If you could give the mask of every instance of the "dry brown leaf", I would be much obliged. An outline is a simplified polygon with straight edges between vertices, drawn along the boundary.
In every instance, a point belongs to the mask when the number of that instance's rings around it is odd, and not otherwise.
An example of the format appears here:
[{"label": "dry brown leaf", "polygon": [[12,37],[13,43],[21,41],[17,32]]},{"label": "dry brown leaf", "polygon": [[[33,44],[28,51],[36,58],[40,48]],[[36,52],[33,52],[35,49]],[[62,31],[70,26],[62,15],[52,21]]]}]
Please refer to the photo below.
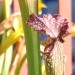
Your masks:
[{"label": "dry brown leaf", "polygon": [[10,17],[4,20],[0,23],[0,34],[3,34],[5,30],[7,30],[11,28],[13,28],[14,21],[17,17],[21,15],[20,12],[18,12],[13,14],[10,16]]},{"label": "dry brown leaf", "polygon": [[26,53],[25,40],[25,38],[24,37],[20,37],[20,39],[15,43],[14,48],[13,60],[10,68],[9,75],[13,75],[12,74],[15,70],[16,68],[19,64]]}]

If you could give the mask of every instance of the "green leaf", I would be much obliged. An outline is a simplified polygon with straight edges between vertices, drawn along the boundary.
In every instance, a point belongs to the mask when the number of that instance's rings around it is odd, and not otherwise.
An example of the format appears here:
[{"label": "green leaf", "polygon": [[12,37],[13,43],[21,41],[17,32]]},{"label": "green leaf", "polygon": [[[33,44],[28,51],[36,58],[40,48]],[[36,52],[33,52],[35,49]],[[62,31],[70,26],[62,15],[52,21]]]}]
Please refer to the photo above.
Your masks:
[{"label": "green leaf", "polygon": [[29,14],[34,13],[36,14],[37,10],[36,6],[37,8],[37,2],[36,4],[37,0],[29,0],[31,1],[27,0],[19,0],[19,3],[21,11],[22,19],[23,23],[24,31],[26,42],[27,58],[28,66],[28,75],[41,75],[41,66],[40,53],[40,49],[39,44],[40,46],[39,41],[39,36],[37,32],[32,29],[32,28],[27,26],[26,22],[29,17]]}]

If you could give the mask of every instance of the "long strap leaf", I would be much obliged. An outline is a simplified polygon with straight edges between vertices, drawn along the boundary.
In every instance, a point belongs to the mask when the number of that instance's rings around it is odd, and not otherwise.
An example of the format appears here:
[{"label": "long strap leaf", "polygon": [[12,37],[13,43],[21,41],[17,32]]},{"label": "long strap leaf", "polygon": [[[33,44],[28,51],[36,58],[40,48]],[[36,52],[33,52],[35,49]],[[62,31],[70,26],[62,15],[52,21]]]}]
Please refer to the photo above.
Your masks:
[{"label": "long strap leaf", "polygon": [[27,58],[28,66],[28,75],[41,75],[41,66],[40,55],[40,51],[39,44],[40,46],[39,41],[38,33],[36,32],[31,28],[27,26],[26,22],[29,16],[29,14],[34,13],[38,12],[37,11],[37,7],[36,9],[37,6],[36,1],[38,0],[19,0],[19,1],[21,12],[23,23],[24,30],[26,42]]}]

